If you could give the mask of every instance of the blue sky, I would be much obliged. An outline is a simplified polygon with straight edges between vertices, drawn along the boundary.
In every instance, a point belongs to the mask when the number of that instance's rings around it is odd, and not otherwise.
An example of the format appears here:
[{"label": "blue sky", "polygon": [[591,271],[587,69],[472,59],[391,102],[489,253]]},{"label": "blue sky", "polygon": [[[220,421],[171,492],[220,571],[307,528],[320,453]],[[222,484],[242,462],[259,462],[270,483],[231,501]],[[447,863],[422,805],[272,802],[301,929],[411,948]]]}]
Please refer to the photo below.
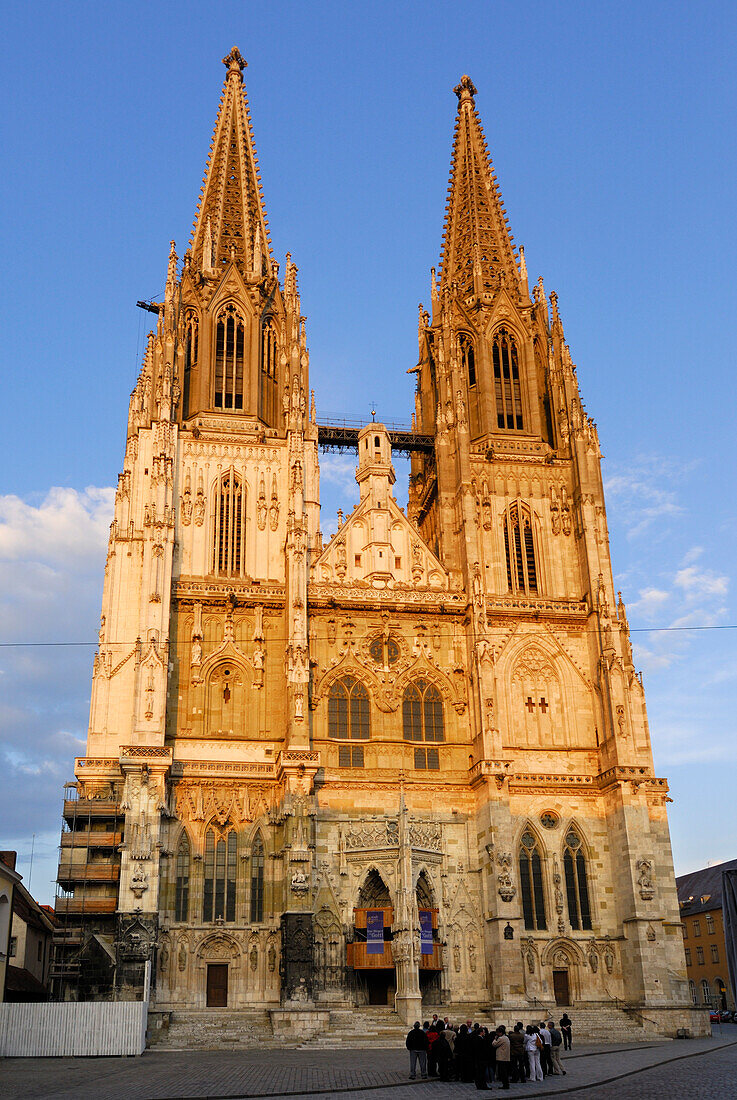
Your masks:
[{"label": "blue sky", "polygon": [[[733,798],[737,630],[654,631],[654,627],[735,625],[734,350],[736,228],[734,213],[737,14],[727,3],[302,3],[65,3],[4,6],[0,75],[3,103],[0,190],[4,218],[0,297],[4,393],[0,456],[0,636],[3,641],[86,641],[96,637],[112,490],[122,458],[127,409],[150,319],[134,303],[162,290],[170,238],[186,248],[224,74],[220,59],[236,43],[249,62],[246,77],[275,255],[290,251],[297,263],[319,414],[409,416],[417,351],[417,304],[429,298],[429,267],[438,261],[458,78],[469,73],[517,243],[524,244],[530,276],[556,292],[585,402],[600,427],[615,577],[628,603],[638,664],[644,672],[657,774],[672,782],[670,823],[678,872],[735,856]],[[0,649],[0,847],[16,847],[27,879],[32,832],[37,833],[32,889],[48,901],[58,840],[61,792],[86,735],[92,649]],[[324,528],[356,499],[350,456],[323,461]]]}]

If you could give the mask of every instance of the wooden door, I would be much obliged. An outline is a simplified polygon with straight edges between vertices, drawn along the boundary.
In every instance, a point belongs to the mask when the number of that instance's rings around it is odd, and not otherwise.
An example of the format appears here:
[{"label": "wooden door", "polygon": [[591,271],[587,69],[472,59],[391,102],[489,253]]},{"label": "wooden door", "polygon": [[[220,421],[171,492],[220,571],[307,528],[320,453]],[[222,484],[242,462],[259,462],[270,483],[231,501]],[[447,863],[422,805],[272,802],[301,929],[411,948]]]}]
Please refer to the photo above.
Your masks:
[{"label": "wooden door", "polygon": [[227,1007],[228,989],[228,964],[207,964],[207,1007]]},{"label": "wooden door", "polygon": [[570,1002],[569,977],[568,970],[563,969],[559,970],[553,970],[553,981],[556,1004],[568,1006]]}]

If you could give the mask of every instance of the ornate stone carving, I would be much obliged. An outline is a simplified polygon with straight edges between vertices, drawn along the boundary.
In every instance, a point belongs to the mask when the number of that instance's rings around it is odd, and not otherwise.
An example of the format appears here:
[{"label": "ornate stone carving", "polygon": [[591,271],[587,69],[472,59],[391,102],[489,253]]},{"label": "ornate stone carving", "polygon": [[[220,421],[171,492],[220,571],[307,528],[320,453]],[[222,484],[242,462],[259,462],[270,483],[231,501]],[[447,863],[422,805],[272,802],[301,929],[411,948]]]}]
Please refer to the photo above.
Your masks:
[{"label": "ornate stone carving", "polygon": [[136,867],[131,877],[131,890],[137,898],[141,898],[144,892],[148,890],[148,874],[140,867]]},{"label": "ornate stone carving", "polygon": [[516,894],[516,888],[513,883],[511,877],[512,857],[510,853],[497,853],[497,862],[499,869],[497,878],[498,884],[498,893],[504,902],[511,902]]},{"label": "ornate stone carving", "polygon": [[655,891],[653,876],[652,863],[650,860],[642,858],[637,860],[636,867],[639,872],[637,882],[639,888],[639,892],[642,899],[648,901],[654,897]]},{"label": "ornate stone carving", "polygon": [[290,888],[293,893],[299,895],[305,895],[309,890],[309,884],[307,876],[302,870],[295,870],[291,877]]}]

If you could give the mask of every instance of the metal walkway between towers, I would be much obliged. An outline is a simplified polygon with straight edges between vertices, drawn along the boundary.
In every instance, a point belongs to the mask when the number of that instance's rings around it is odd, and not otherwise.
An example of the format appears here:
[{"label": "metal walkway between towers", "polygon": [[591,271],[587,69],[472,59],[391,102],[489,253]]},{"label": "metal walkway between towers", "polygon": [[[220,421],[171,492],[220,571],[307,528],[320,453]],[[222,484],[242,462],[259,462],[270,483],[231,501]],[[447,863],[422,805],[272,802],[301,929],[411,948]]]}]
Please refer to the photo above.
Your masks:
[{"label": "metal walkway between towers", "polygon": [[[372,423],[367,421],[331,418],[317,419],[319,445],[324,450],[333,452],[352,449],[357,450],[359,432]],[[432,453],[434,449],[434,435],[416,432],[408,425],[390,421],[380,421],[388,432],[393,451],[406,454],[419,453]]]}]

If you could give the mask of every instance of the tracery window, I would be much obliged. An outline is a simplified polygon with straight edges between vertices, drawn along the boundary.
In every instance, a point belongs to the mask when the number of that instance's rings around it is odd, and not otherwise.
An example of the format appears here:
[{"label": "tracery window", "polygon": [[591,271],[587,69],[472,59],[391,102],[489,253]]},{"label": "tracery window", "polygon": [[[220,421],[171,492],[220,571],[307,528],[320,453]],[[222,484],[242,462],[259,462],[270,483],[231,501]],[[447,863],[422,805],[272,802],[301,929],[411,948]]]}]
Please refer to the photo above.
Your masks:
[{"label": "tracery window", "polygon": [[471,389],[476,386],[476,377],[475,354],[474,344],[471,335],[462,332],[459,336],[459,347],[463,372],[467,380],[468,385]]},{"label": "tracery window", "polygon": [[189,899],[190,846],[186,833],[183,833],[178,846],[176,860],[175,905],[175,921],[188,921]]},{"label": "tracery window", "polygon": [[423,679],[417,679],[405,689],[403,699],[403,729],[404,739],[410,741],[444,741],[444,714],[441,694],[435,685]]},{"label": "tracery window", "polygon": [[216,408],[239,410],[243,409],[245,340],[245,323],[233,304],[229,304],[222,309],[217,319],[215,361],[215,386],[214,403]]},{"label": "tracery window", "polygon": [[369,651],[373,660],[386,669],[398,660],[400,654],[399,646],[395,638],[382,634],[373,639],[369,647]]},{"label": "tracery window", "polygon": [[241,479],[232,468],[221,477],[217,484],[215,496],[213,553],[213,572],[222,575],[242,575],[243,569],[245,534],[245,506],[243,485]]},{"label": "tracery window", "polygon": [[259,406],[259,417],[271,425],[276,424],[278,404],[277,351],[277,334],[275,322],[271,316],[267,316],[262,322],[261,333]]},{"label": "tracery window", "polygon": [[504,517],[503,523],[508,587],[511,592],[522,592],[526,594],[537,594],[539,590],[539,581],[531,509],[526,505],[518,502],[510,505]]},{"label": "tracery window", "polygon": [[522,899],[525,929],[547,930],[545,902],[542,875],[542,862],[537,839],[529,828],[523,834],[520,842],[519,857],[520,884]]},{"label": "tracery window", "polygon": [[439,750],[436,748],[418,748],[414,749],[414,767],[418,770],[440,770]]},{"label": "tracery window", "polygon": [[237,857],[237,840],[235,831],[231,829],[225,834],[211,826],[206,830],[205,843],[203,921],[224,920],[230,922],[235,920],[236,879]]},{"label": "tracery window", "polygon": [[523,430],[523,420],[518,351],[514,338],[506,328],[500,327],[494,335],[492,345],[492,355],[497,415],[497,428]]},{"label": "tracery window", "polygon": [[197,314],[193,311],[188,311],[185,317],[185,348],[183,394],[183,418],[189,417],[191,377],[192,370],[197,367],[199,350],[199,324]]},{"label": "tracery window", "polygon": [[582,849],[581,840],[575,830],[571,829],[566,836],[566,845],[563,857],[570,927],[575,930],[588,930],[592,928],[588,887],[586,862]]},{"label": "tracery window", "polygon": [[252,923],[259,923],[263,921],[264,901],[264,849],[263,842],[259,833],[254,841],[251,852],[251,881],[250,904],[250,919]]},{"label": "tracery window", "polygon": [[344,739],[368,739],[370,735],[370,703],[367,690],[362,683],[349,676],[345,676],[331,684],[328,699],[328,731],[330,737]]}]

